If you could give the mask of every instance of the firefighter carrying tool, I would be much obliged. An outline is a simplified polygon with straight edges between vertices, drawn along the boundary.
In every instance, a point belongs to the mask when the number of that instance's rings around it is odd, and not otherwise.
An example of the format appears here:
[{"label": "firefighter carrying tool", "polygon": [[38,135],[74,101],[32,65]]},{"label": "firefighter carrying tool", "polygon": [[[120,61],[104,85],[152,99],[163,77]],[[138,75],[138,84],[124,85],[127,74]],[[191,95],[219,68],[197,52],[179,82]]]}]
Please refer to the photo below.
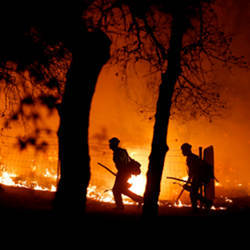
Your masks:
[{"label": "firefighter carrying tool", "polygon": [[[182,182],[186,183],[184,185],[174,182],[172,183],[174,184],[178,184],[183,187],[182,188],[182,189],[180,193],[176,199],[175,202],[177,204],[181,197],[184,191],[188,191],[190,194],[192,191],[192,182],[177,178],[173,177],[167,177],[167,179],[171,179]],[[201,194],[197,193],[199,194],[196,194],[197,201],[198,199],[202,205],[204,204],[207,209],[210,209],[211,205],[210,207],[210,200],[206,198],[206,197]]]},{"label": "firefighter carrying tool", "polygon": [[[191,183],[185,180],[179,178],[173,177],[169,177],[168,175],[167,179],[172,179],[177,181],[184,182],[185,184],[180,186],[182,186],[182,189],[175,202],[177,204],[182,195],[185,190],[190,192],[191,188]],[[174,182],[174,184],[180,184],[175,182]]]}]

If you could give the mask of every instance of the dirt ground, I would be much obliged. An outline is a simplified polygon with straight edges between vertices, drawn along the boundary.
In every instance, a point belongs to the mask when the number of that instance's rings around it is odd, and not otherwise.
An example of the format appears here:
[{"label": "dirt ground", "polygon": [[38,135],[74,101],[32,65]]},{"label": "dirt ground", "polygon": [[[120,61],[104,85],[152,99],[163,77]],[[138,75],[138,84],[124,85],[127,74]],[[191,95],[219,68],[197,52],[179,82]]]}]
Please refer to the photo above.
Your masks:
[{"label": "dirt ground", "polygon": [[[167,203],[159,207],[159,216],[156,218],[143,219],[141,215],[143,210],[134,205],[126,205],[124,211],[114,211],[114,204],[103,203],[92,200],[87,200],[87,206],[85,215],[77,215],[69,213],[56,214],[52,209],[52,202],[54,198],[54,193],[43,191],[36,191],[28,189],[6,186],[2,186],[0,193],[0,211],[2,216],[0,225],[2,229],[19,234],[24,232],[28,232],[33,235],[38,230],[44,229],[43,233],[48,237],[55,237],[55,231],[60,231],[72,233],[73,232],[80,233],[87,229],[91,236],[96,235],[106,235],[109,237],[118,234],[122,236],[125,229],[126,234],[131,235],[135,235],[143,232],[147,233],[164,234],[177,236],[182,235],[193,234],[193,228],[198,233],[205,232],[209,228],[213,228],[212,232],[226,230],[229,232],[237,231],[245,225],[249,226],[250,204],[250,197],[242,197],[233,200],[232,204],[223,210],[213,210],[208,213],[203,211],[197,214],[192,213],[192,209],[188,207],[179,208],[171,206]],[[216,204],[219,206],[226,204]]]}]

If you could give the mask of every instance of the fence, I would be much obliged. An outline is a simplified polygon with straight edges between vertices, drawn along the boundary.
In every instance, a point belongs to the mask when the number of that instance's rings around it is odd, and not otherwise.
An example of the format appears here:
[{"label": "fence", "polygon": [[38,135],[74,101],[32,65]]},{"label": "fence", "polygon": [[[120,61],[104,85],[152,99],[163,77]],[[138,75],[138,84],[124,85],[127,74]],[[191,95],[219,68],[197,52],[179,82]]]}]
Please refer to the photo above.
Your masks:
[{"label": "fence", "polygon": [[[44,152],[37,151],[31,147],[21,151],[20,150],[17,144],[17,138],[14,136],[0,136],[0,174],[6,172],[15,175],[15,180],[18,182],[25,182],[32,186],[35,181],[39,186],[50,189],[52,185],[56,186],[58,175],[58,152],[57,137],[55,136],[44,138],[48,143],[48,149]],[[108,148],[108,144],[92,142],[90,141],[91,173],[90,185],[95,186],[99,192],[102,192],[113,187],[114,177],[97,165],[97,162],[101,162],[107,165],[115,171],[114,164],[112,160],[112,151]],[[181,154],[180,150],[177,148],[171,148],[167,154],[164,171],[163,172],[161,188],[161,194],[160,198],[165,199],[175,199],[181,188],[173,183],[172,181],[166,179],[167,176],[183,177],[187,175],[185,163],[185,159]],[[150,147],[138,146],[129,146],[127,150],[130,156],[141,163],[142,176],[145,180],[142,185],[144,185],[146,181],[146,174],[148,165],[148,158],[150,151]]]}]

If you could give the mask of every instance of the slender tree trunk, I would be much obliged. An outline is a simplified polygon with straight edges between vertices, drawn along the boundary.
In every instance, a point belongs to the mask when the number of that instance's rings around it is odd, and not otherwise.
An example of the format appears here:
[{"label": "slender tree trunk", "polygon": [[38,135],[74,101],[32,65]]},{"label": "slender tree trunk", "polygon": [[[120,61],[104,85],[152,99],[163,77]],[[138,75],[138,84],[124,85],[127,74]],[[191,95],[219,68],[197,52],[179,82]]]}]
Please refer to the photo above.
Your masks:
[{"label": "slender tree trunk", "polygon": [[88,142],[89,117],[92,98],[95,90],[96,82],[102,66],[106,63],[109,58],[109,54],[110,40],[101,32],[96,32],[90,33],[79,27],[79,33],[74,37],[71,50],[72,54],[72,62],[67,77],[66,85],[62,103],[59,108],[60,124],[58,132],[59,148],[60,178],[55,200],[55,207],[64,210],[84,211],[86,200],[87,189],[90,177],[90,162]]},{"label": "slender tree trunk", "polygon": [[155,116],[155,120],[153,137],[151,149],[151,153],[149,157],[149,164],[147,174],[147,182],[144,197],[143,216],[154,216],[158,214],[158,200],[160,192],[160,186],[163,168],[166,154],[168,150],[168,147],[166,143],[167,139],[167,135],[170,113],[171,106],[172,102],[172,98],[176,82],[180,73],[181,68],[180,65],[180,60],[183,36],[185,31],[182,17],[177,15],[173,15],[171,30],[170,46],[168,53],[168,65],[166,73],[162,73],[161,82],[162,80],[159,90],[159,95],[157,103],[157,107]]}]

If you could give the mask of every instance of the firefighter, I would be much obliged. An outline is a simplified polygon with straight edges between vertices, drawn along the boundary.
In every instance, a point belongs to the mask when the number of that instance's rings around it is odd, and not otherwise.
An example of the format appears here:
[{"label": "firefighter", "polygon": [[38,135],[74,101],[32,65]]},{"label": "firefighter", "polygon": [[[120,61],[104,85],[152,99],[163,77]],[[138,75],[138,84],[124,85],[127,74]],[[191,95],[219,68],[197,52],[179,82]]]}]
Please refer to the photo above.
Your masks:
[{"label": "firefighter", "polygon": [[188,169],[188,178],[187,183],[191,183],[190,194],[190,198],[192,205],[193,210],[197,212],[197,201],[199,200],[208,208],[212,207],[211,206],[210,201],[209,201],[202,196],[202,194],[199,194],[199,190],[202,186],[207,184],[212,176],[210,174],[208,171],[208,165],[203,161],[197,155],[193,154],[191,149],[192,147],[189,143],[185,143],[181,146],[182,154],[188,158],[186,158],[186,162]]},{"label": "firefighter", "polygon": [[125,209],[124,208],[124,207],[122,199],[122,194],[127,196],[131,198],[133,200],[139,203],[140,206],[143,201],[143,198],[129,190],[130,185],[127,180],[131,177],[131,173],[128,168],[128,164],[131,158],[129,156],[126,150],[119,147],[120,140],[118,138],[114,137],[109,140],[109,146],[110,148],[113,152],[113,160],[115,164],[117,171],[115,182],[112,190],[113,192],[114,198],[116,205],[116,209],[121,210]]}]

